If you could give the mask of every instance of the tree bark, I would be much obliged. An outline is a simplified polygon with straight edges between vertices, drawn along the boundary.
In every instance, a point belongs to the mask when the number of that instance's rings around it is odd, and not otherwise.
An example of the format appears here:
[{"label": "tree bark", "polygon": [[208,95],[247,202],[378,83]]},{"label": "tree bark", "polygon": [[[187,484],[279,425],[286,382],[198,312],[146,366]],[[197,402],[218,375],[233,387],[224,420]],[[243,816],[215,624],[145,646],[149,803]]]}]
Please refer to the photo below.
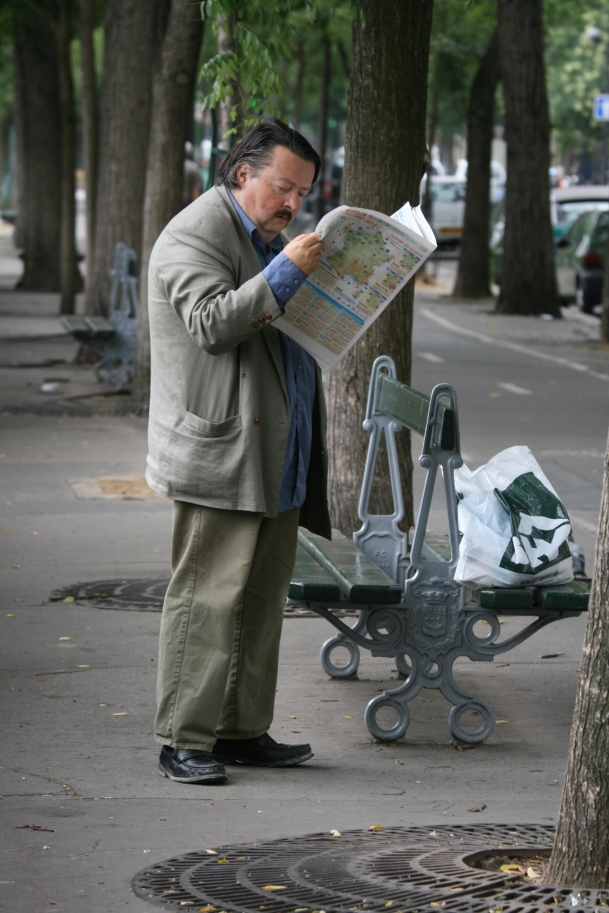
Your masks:
[{"label": "tree bark", "polygon": [[609,440],[605,466],[594,571],[593,575],[586,633],[572,728],[568,763],[554,847],[546,880],[547,884],[574,887],[609,888],[609,758],[609,728],[608,724],[609,688]]},{"label": "tree bark", "polygon": [[491,156],[495,91],[499,80],[498,45],[497,32],[495,31],[480,64],[472,85],[468,117],[468,168],[464,220],[460,260],[453,296],[461,298],[478,298],[490,296],[489,244]]},{"label": "tree bark", "polygon": [[504,313],[525,314],[549,313],[557,317],[561,316],[557,292],[549,200],[550,126],[543,57],[543,0],[498,0],[498,28],[501,70],[504,94],[507,149],[507,182],[505,202],[505,232],[501,290],[497,310]]},{"label": "tree bark", "polygon": [[[352,65],[348,105],[342,202],[391,214],[407,201],[417,206],[425,153],[425,115],[430,31],[433,6],[432,0],[362,0],[363,25],[354,28]],[[336,368],[325,377],[329,415],[328,434],[330,506],[334,525],[348,535],[359,526],[357,508],[369,436],[362,430],[370,372],[375,357],[387,353],[396,361],[398,379],[409,384],[411,368],[411,336],[414,287],[411,281]],[[405,499],[405,523],[413,524],[412,469],[409,434],[404,430],[397,437]],[[375,510],[385,513],[393,510],[389,475],[383,472],[375,484]]]},{"label": "tree bark", "polygon": [[60,314],[74,314],[75,297],[79,276],[76,259],[75,240],[75,116],[73,83],[71,67],[72,7],[71,0],[59,0],[56,36],[58,51],[62,149],[61,213]]},{"label": "tree bark", "polygon": [[90,314],[107,314],[111,280],[110,273],[114,248],[119,240],[134,249],[139,260],[141,252],[144,195],[151,111],[153,63],[157,54],[168,10],[168,0],[108,0],[105,15],[104,79],[101,94],[99,163],[93,261],[88,272],[86,312]]},{"label": "tree bark", "polygon": [[184,145],[188,136],[194,101],[195,82],[203,30],[198,4],[188,0],[173,0],[169,20],[153,82],[153,112],[149,148],[144,208],[144,223],[139,288],[140,311],[139,316],[134,394],[144,408],[148,405],[150,385],[150,344],[148,310],[148,267],[151,251],[161,231],[182,206],[182,198],[184,167]]},{"label": "tree bark", "polygon": [[81,49],[82,106],[86,205],[86,262],[87,270],[91,269],[93,261],[95,222],[98,149],[98,103],[93,36],[95,25],[96,0],[80,0],[80,12],[79,33]]},{"label": "tree bark", "polygon": [[324,24],[324,34],[322,42],[322,67],[319,102],[318,121],[318,135],[317,150],[320,156],[321,164],[317,182],[317,192],[315,196],[315,217],[318,222],[324,215],[325,193],[326,159],[328,110],[330,79],[331,51],[331,45],[327,31],[327,24]]},{"label": "tree bark", "polygon": [[52,29],[34,13],[18,5],[14,11],[15,99],[16,167],[18,208],[15,243],[23,250],[24,271],[19,288],[54,292],[60,289],[61,166],[61,120],[60,116],[57,44]]}]

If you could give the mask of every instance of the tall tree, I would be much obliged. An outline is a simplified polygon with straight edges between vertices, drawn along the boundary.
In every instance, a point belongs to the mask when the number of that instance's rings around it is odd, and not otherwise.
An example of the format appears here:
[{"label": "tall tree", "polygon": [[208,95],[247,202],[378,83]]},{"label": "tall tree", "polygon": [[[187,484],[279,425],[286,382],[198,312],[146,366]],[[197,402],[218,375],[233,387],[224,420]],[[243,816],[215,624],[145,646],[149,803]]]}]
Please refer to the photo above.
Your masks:
[{"label": "tall tree", "polygon": [[58,0],[58,16],[55,29],[58,51],[62,149],[61,212],[60,313],[69,314],[74,312],[76,291],[80,284],[76,260],[75,237],[75,180],[76,150],[74,94],[71,63],[72,15],[72,0]]},{"label": "tall tree", "polygon": [[51,25],[24,5],[14,7],[15,96],[16,157],[17,161],[17,209],[16,243],[23,250],[24,272],[19,284],[21,288],[56,292],[60,286],[61,189],[62,157],[57,43]]},{"label": "tall tree", "polygon": [[556,835],[546,883],[576,887],[609,888],[609,727],[607,723],[609,698],[609,440],[605,465],[595,562],[581,668],[571,733],[569,757]]},{"label": "tall tree", "polygon": [[94,31],[96,24],[96,0],[80,0],[79,38],[81,51],[82,107],[84,157],[86,204],[86,257],[87,269],[91,266],[93,259],[96,202],[98,151],[98,97],[96,79],[94,41]]},{"label": "tall tree", "polygon": [[477,298],[490,296],[489,253],[490,196],[491,156],[495,91],[499,78],[498,43],[496,30],[480,63],[472,84],[468,117],[468,173],[461,252],[456,283],[453,293],[454,297]]},{"label": "tall tree", "polygon": [[103,314],[107,311],[110,288],[110,273],[114,248],[119,241],[134,249],[139,260],[141,254],[144,195],[150,130],[153,64],[157,57],[169,10],[169,0],[108,0],[105,13],[104,76],[100,105],[100,137],[93,261],[88,266],[86,309],[89,314]]},{"label": "tall tree", "polygon": [[498,28],[501,68],[505,106],[505,119],[507,146],[507,182],[505,202],[505,229],[501,292],[497,308],[502,313],[529,314],[548,313],[560,318],[555,273],[554,254],[549,202],[550,126],[543,57],[543,0],[498,0]]},{"label": "tall tree", "polygon": [[136,361],[135,394],[145,408],[148,402],[150,383],[150,343],[147,299],[149,258],[154,244],[163,228],[181,208],[184,170],[184,148],[192,117],[195,81],[203,30],[199,3],[192,0],[172,0],[170,15],[153,81],[152,121],[147,164],[144,207],[144,220],[139,289],[140,307]]},{"label": "tall tree", "polygon": [[[429,48],[433,0],[361,0],[362,22],[354,26],[351,76],[347,117],[342,202],[391,214],[407,201],[417,206],[425,153],[425,121]],[[414,288],[411,281],[336,368],[327,374],[326,385],[329,415],[328,434],[330,506],[334,525],[349,534],[358,526],[357,507],[368,439],[362,429],[371,367],[376,356],[386,353],[395,359],[399,380],[409,383],[411,368],[411,333]],[[412,471],[409,434],[404,430],[397,437],[405,490],[406,523],[413,524]],[[389,473],[378,479],[376,509],[384,513],[393,511]]]}]

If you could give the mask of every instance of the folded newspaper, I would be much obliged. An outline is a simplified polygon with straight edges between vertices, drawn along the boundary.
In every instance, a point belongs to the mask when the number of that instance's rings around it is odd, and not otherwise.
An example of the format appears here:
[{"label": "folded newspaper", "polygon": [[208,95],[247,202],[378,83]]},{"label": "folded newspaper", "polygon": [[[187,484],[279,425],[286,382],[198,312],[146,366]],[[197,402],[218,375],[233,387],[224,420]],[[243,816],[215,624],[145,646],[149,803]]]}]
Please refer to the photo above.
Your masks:
[{"label": "folded newspaper", "polygon": [[390,217],[374,211],[342,206],[325,215],[315,229],[322,235],[324,243],[321,263],[315,272],[309,275],[299,290],[287,304],[281,317],[273,325],[294,339],[314,357],[322,369],[333,368],[365,332],[436,248],[435,237],[420,208],[412,208],[408,203]]}]

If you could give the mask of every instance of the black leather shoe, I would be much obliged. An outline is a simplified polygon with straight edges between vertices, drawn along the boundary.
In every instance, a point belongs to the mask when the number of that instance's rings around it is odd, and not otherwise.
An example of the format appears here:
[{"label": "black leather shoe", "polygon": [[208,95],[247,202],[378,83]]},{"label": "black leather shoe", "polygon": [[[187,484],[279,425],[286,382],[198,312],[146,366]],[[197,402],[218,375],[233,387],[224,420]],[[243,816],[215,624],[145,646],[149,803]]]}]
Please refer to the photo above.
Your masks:
[{"label": "black leather shoe", "polygon": [[218,784],[227,781],[227,776],[223,764],[216,759],[208,752],[190,749],[177,749],[167,746],[163,746],[159,759],[159,771],[161,775],[175,781],[185,783],[197,783]]},{"label": "black leather shoe", "polygon": [[293,745],[279,744],[267,733],[256,738],[240,740],[226,739],[218,739],[212,752],[212,758],[225,764],[241,763],[246,765],[268,767],[280,767],[293,766],[308,760],[314,756],[310,744]]}]

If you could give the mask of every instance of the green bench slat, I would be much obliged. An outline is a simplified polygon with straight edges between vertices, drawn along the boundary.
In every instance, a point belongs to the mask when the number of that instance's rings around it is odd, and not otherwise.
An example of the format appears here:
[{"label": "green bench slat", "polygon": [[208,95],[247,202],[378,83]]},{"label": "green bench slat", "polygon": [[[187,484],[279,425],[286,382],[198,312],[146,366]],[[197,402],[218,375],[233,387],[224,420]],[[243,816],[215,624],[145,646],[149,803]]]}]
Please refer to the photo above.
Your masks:
[{"label": "green bench slat", "polygon": [[288,588],[288,598],[320,602],[340,602],[341,594],[339,586],[335,583],[326,570],[319,565],[299,544],[296,553],[296,561],[291,583]]},{"label": "green bench slat", "polygon": [[535,604],[547,610],[563,611],[561,610],[583,611],[587,610],[589,599],[589,590],[575,580],[565,584],[553,586],[535,587]]},{"label": "green bench slat", "polygon": [[305,551],[327,571],[340,588],[345,598],[350,602],[358,604],[377,604],[386,605],[399,603],[401,599],[401,588],[364,554],[357,549],[353,543],[336,530],[332,531],[332,542],[301,528],[298,535],[299,543]]},{"label": "green bench slat", "polygon": [[[430,398],[408,386],[386,375],[381,375],[380,380],[376,406],[377,410],[400,422],[411,430],[423,436],[426,429]],[[439,403],[438,410],[438,420],[434,429],[433,442],[443,450],[453,450],[455,445],[455,418],[453,410]]]},{"label": "green bench slat", "polygon": [[60,319],[63,325],[73,337],[77,339],[100,338],[108,338],[115,335],[115,329],[109,321],[102,317],[83,317],[75,315],[63,315]]},{"label": "green bench slat", "polygon": [[487,588],[489,589],[470,590],[468,591],[470,598],[482,608],[488,608],[497,610],[520,609],[528,610],[533,608],[533,594],[532,590],[524,588]]}]

